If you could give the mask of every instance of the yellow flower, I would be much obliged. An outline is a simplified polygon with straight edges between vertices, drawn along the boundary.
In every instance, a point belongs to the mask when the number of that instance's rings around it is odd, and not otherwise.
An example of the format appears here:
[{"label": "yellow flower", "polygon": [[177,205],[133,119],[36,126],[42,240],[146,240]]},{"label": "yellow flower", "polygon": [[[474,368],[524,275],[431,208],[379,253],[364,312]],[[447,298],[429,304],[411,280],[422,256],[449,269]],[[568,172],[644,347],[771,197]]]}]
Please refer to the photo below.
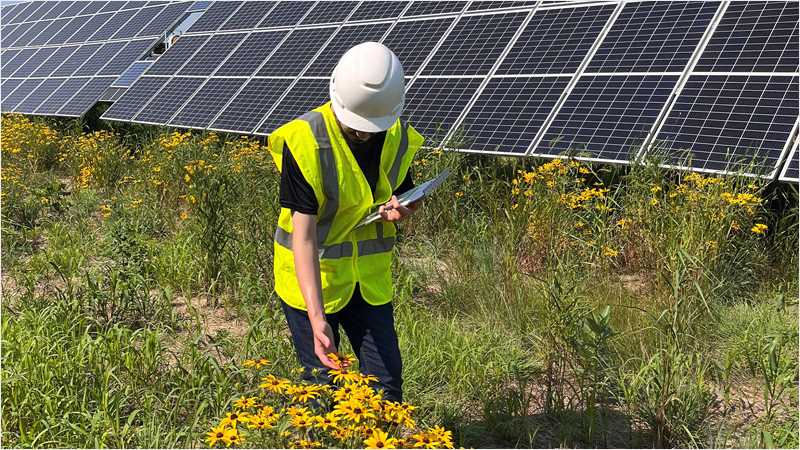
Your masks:
[{"label": "yellow flower", "polygon": [[753,233],[758,234],[765,235],[768,228],[767,225],[763,224],[755,224],[755,225],[751,230]]},{"label": "yellow flower", "polygon": [[652,188],[651,187],[651,192],[654,193],[661,191],[663,189],[659,186],[657,186]]},{"label": "yellow flower", "polygon": [[398,442],[396,438],[389,438],[387,433],[379,429],[373,429],[372,436],[364,441],[364,445],[366,449],[395,449]]},{"label": "yellow flower", "polygon": [[106,218],[110,217],[111,213],[106,213],[102,216],[105,218]]},{"label": "yellow flower", "polygon": [[[263,365],[267,365],[271,363],[271,361],[264,359],[260,359],[256,360],[248,360],[243,363],[243,367],[247,367],[251,366],[255,368],[256,369],[260,368]],[[185,218],[184,215],[182,215],[182,218]]]},{"label": "yellow flower", "polygon": [[299,416],[294,416],[290,422],[291,424],[300,429],[301,429],[312,426],[314,424],[313,423],[309,417]]},{"label": "yellow flower", "polygon": [[248,425],[248,429],[257,428],[263,430],[272,428],[272,420],[265,417],[258,415],[260,416],[253,416],[250,420],[251,425]]},{"label": "yellow flower", "polygon": [[359,403],[349,402],[339,403],[335,408],[334,413],[341,415],[345,419],[358,423],[362,420],[372,419],[376,419],[376,416],[369,410],[364,407]]},{"label": "yellow flower", "polygon": [[308,412],[308,408],[300,408],[293,406],[286,410],[286,414],[293,417],[306,417],[306,418],[310,417],[311,413]]},{"label": "yellow flower", "polygon": [[379,382],[378,378],[372,375],[365,374],[361,373],[358,374],[359,378],[357,381],[358,384],[367,385],[371,382]]},{"label": "yellow flower", "polygon": [[333,370],[329,371],[329,375],[333,376],[334,383],[337,383],[341,381],[348,382],[359,382],[360,378],[359,374],[347,371],[344,367],[340,370]]},{"label": "yellow flower", "polygon": [[605,247],[604,252],[604,256],[618,257],[618,251],[616,251],[608,247]]},{"label": "yellow flower", "polygon": [[317,391],[321,388],[309,386],[289,386],[286,391],[287,395],[293,396],[293,402],[300,402],[304,403],[319,396],[319,394]]},{"label": "yellow flower", "polygon": [[213,446],[216,442],[221,441],[226,442],[230,442],[226,437],[226,429],[223,427],[218,427],[216,428],[212,427],[210,432],[206,433],[208,437],[205,441],[209,446]]},{"label": "yellow flower", "polygon": [[239,434],[237,430],[235,429],[231,429],[226,432],[227,438],[229,441],[231,445],[238,445],[242,443],[246,442],[245,438]]},{"label": "yellow flower", "polygon": [[313,418],[317,422],[314,426],[317,428],[323,428],[323,430],[327,430],[328,427],[335,427],[337,421],[339,420],[334,413],[330,412],[325,417],[319,416]]},{"label": "yellow flower", "polygon": [[233,402],[233,406],[237,408],[242,409],[250,407],[255,407],[259,406],[256,401],[256,397],[246,398],[243,395],[241,398]]},{"label": "yellow flower", "polygon": [[220,427],[224,427],[229,426],[236,429],[237,424],[243,422],[249,421],[250,414],[246,412],[240,411],[231,413],[227,413],[225,418],[220,421]]},{"label": "yellow flower", "polygon": [[186,213],[182,213],[180,217],[184,220],[188,218],[188,214]]},{"label": "yellow flower", "polygon": [[340,367],[350,367],[355,360],[354,356],[352,354],[344,355],[337,353],[331,353],[327,355],[332,361],[336,365]]},{"label": "yellow flower", "polygon": [[457,192],[455,194],[456,197],[461,197],[465,194],[461,191]]},{"label": "yellow flower", "polygon": [[659,201],[657,199],[653,198],[651,202],[651,205],[654,206],[658,205]]}]

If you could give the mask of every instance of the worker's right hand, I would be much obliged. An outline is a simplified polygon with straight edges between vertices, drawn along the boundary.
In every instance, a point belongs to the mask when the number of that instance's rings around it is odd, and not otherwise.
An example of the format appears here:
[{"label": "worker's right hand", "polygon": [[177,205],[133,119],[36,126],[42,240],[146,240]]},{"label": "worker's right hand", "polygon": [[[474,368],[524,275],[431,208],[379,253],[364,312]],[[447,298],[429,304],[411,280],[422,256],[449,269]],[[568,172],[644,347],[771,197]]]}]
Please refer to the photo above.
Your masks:
[{"label": "worker's right hand", "polygon": [[332,329],[326,321],[321,321],[321,323],[316,324],[312,323],[314,338],[314,343],[315,353],[322,363],[330,369],[338,370],[341,368],[333,362],[327,355],[333,353],[338,353],[334,342]]}]

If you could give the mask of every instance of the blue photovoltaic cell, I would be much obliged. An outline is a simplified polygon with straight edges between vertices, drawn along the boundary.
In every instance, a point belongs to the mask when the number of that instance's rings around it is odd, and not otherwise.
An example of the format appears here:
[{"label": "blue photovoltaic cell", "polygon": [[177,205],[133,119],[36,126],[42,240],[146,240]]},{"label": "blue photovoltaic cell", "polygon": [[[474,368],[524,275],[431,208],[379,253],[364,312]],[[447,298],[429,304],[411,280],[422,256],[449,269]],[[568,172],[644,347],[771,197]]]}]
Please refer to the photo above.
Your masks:
[{"label": "blue photovoltaic cell", "polygon": [[247,80],[242,78],[234,79],[229,79],[213,78],[208,81],[180,111],[175,116],[170,122],[170,125],[194,128],[206,128],[218,113],[238,91]]},{"label": "blue photovoltaic cell", "polygon": [[126,44],[126,42],[113,42],[109,43],[103,44],[101,48],[94,53],[81,67],[72,74],[72,76],[93,76],[112,60]]},{"label": "blue photovoltaic cell", "polygon": [[288,79],[251,79],[248,83],[211,125],[211,129],[226,131],[249,132],[253,130],[293,81]]},{"label": "blue photovoltaic cell", "polygon": [[67,78],[51,78],[45,80],[22,102],[17,106],[16,110],[22,113],[31,114],[54,92],[62,85]]},{"label": "blue photovoltaic cell", "polygon": [[18,39],[24,34],[28,31],[33,24],[18,24],[14,30],[7,33],[3,33],[1,42],[2,42],[3,47],[9,47]]},{"label": "blue photovoltaic cell", "polygon": [[3,48],[7,47],[13,41],[9,41],[8,36],[14,32],[20,25],[18,24],[14,24],[10,25],[4,25],[0,31],[0,42]]},{"label": "blue photovoltaic cell", "polygon": [[399,21],[382,42],[386,46],[393,51],[400,61],[406,78],[415,75],[420,66],[440,40],[455,18],[450,17],[424,20]]},{"label": "blue photovoltaic cell", "polygon": [[306,25],[332,23],[336,23],[343,22],[350,14],[358,4],[358,1],[338,1],[334,2],[326,1],[321,1],[316,4],[300,23],[302,25]]},{"label": "blue photovoltaic cell", "polygon": [[392,24],[388,23],[381,23],[379,24],[371,24],[347,26],[342,27],[334,36],[332,40],[327,44],[304,74],[304,76],[328,76],[332,74],[334,68],[344,53],[352,47],[365,42],[378,42]]},{"label": "blue photovoltaic cell", "polygon": [[224,22],[228,20],[241,5],[242,1],[216,1],[213,5],[200,16],[198,20],[187,29],[187,33],[210,31],[216,31]]},{"label": "blue photovoltaic cell", "polygon": [[95,41],[100,40],[108,40],[118,31],[136,14],[137,10],[126,10],[115,13],[114,16],[92,35],[89,40]]},{"label": "blue photovoltaic cell", "polygon": [[93,16],[76,32],[65,43],[80,43],[88,41],[93,34],[113,17],[113,13],[106,13]]},{"label": "blue photovoltaic cell", "polygon": [[112,85],[112,87],[127,87],[131,86],[152,63],[151,61],[137,61],[116,80]]},{"label": "blue photovoltaic cell", "polygon": [[9,50],[4,50],[2,54],[2,67],[4,67],[22,50],[16,49],[11,49]]},{"label": "blue photovoltaic cell", "polygon": [[213,2],[214,1],[197,1],[192,4],[192,5],[189,10],[189,12],[196,12],[203,11],[210,7]]},{"label": "blue photovoltaic cell", "polygon": [[527,16],[528,12],[513,12],[467,17],[461,17],[455,27],[427,64],[422,71],[422,75],[454,75],[459,76],[487,74]]},{"label": "blue photovoltaic cell", "polygon": [[15,4],[2,6],[2,12],[0,15],[0,23],[4,26],[11,23],[12,19],[20,12],[22,8],[26,7],[26,5],[21,3]]},{"label": "blue photovoltaic cell", "polygon": [[31,15],[41,6],[41,2],[39,3],[30,2],[20,13],[11,20],[11,23],[20,23],[26,21],[27,17]]},{"label": "blue photovoltaic cell", "polygon": [[153,19],[157,15],[162,11],[164,7],[149,7],[138,10],[134,16],[122,27],[114,33],[112,39],[130,38],[135,36],[145,28]]},{"label": "blue photovoltaic cell", "polygon": [[59,1],[54,3],[56,4],[40,18],[43,20],[49,19],[53,19],[61,17],[62,13],[66,11],[73,3],[69,1]]},{"label": "blue photovoltaic cell", "polygon": [[300,20],[308,11],[315,2],[306,1],[282,1],[259,23],[258,28],[265,28],[287,26],[295,26]]},{"label": "blue photovoltaic cell", "polygon": [[35,89],[44,81],[40,79],[29,79],[21,83],[15,91],[2,99],[2,109],[5,111],[16,111],[16,105],[22,101]]},{"label": "blue photovoltaic cell", "polygon": [[59,17],[72,17],[76,16],[81,13],[83,9],[87,7],[90,2],[82,1],[76,1],[66,9]]},{"label": "blue photovoltaic cell", "polygon": [[[258,69],[263,61],[277,46],[281,41],[289,32],[287,29],[282,31],[266,32],[257,32],[251,33],[237,49],[216,72],[214,76],[250,76]],[[260,57],[253,57],[257,55]]]},{"label": "blue photovoltaic cell", "polygon": [[213,35],[208,41],[183,67],[178,73],[178,75],[185,75],[206,76],[211,75],[227,56],[231,54],[239,43],[244,39],[247,33],[237,33],[235,34],[223,34]]},{"label": "blue photovoltaic cell", "polygon": [[537,2],[535,1],[496,1],[490,0],[488,1],[474,1],[469,5],[468,11],[486,10],[503,8],[522,7],[534,6]]},{"label": "blue photovoltaic cell", "polygon": [[4,65],[0,71],[0,76],[7,78],[17,70],[31,58],[37,51],[37,49],[26,49],[21,51]]},{"label": "blue photovoltaic cell", "polygon": [[227,30],[250,29],[257,25],[277,3],[273,1],[250,1],[244,3],[220,28],[220,30]]},{"label": "blue photovoltaic cell", "polygon": [[[20,79],[5,79],[2,83],[3,101],[7,97],[13,94],[13,92],[26,80]],[[3,111],[5,111],[5,106],[3,106]]]},{"label": "blue photovoltaic cell", "polygon": [[63,44],[88,21],[90,20],[91,16],[81,16],[72,18],[68,23],[51,37],[47,42],[47,44]]},{"label": "blue photovoltaic cell", "polygon": [[524,155],[566,88],[572,77],[541,77],[497,78],[491,79],[469,111],[460,126],[464,127],[464,139],[468,142],[466,149],[474,151],[511,153]]},{"label": "blue photovoltaic cell", "polygon": [[428,143],[437,143],[445,137],[476,92],[483,80],[474,78],[464,78],[428,79],[418,78],[407,91],[403,115],[416,130],[425,137]]},{"label": "blue photovoltaic cell", "polygon": [[101,117],[104,119],[130,121],[146,103],[153,99],[157,92],[171,79],[167,77],[153,77],[145,76],[138,79]]},{"label": "blue photovoltaic cell", "polygon": [[791,137],[793,126],[800,114],[798,82],[798,76],[692,75],[689,79],[667,117],[656,139],[665,142],[674,162],[681,163],[686,156],[692,155],[688,165],[695,169],[708,170],[740,170],[752,161],[755,173],[768,174],[775,169],[782,151]]},{"label": "blue photovoltaic cell", "polygon": [[94,14],[100,11],[104,7],[105,7],[108,2],[104,1],[90,1],[81,12],[82,15],[90,14]]},{"label": "blue photovoltaic cell", "polygon": [[29,58],[27,62],[21,66],[10,76],[17,77],[28,77],[57,50],[54,48],[40,48],[33,56]]},{"label": "blue photovoltaic cell", "polygon": [[466,1],[414,1],[409,8],[403,15],[403,17],[422,16],[435,14],[458,13],[462,12],[467,3]]},{"label": "blue photovoltaic cell", "polygon": [[105,12],[114,12],[119,10],[123,8],[127,2],[123,1],[109,1],[106,5],[101,7],[98,12],[104,13]]},{"label": "blue photovoltaic cell", "polygon": [[93,78],[67,103],[56,113],[61,116],[79,117],[86,113],[91,107],[95,105],[101,96],[115,79],[111,77]]},{"label": "blue photovoltaic cell", "polygon": [[361,3],[353,14],[348,20],[350,22],[364,20],[372,20],[394,18],[399,17],[400,15],[410,2],[408,1],[384,1],[386,0],[376,1],[368,0]]},{"label": "blue photovoltaic cell", "polygon": [[90,78],[70,78],[44,102],[39,107],[34,113],[38,115],[51,115],[57,113],[59,109],[63,107],[67,101],[75,95],[83,86],[89,82]]},{"label": "blue photovoltaic cell", "polygon": [[543,10],[536,12],[497,70],[496,74],[549,74],[574,73],[578,69],[616,8],[615,4],[599,6]]},{"label": "blue photovoltaic cell", "polygon": [[173,78],[135,117],[136,121],[163,125],[167,123],[172,117],[195,92],[203,82],[204,78]]},{"label": "blue photovoltaic cell", "polygon": [[70,76],[94,54],[103,44],[91,44],[81,46],[57,69],[50,75],[54,76]]},{"label": "blue photovoltaic cell", "polygon": [[210,38],[206,35],[199,36],[183,36],[155,61],[153,65],[148,72],[148,75],[172,75],[194,55],[197,50]]},{"label": "blue photovoltaic cell", "polygon": [[58,47],[56,51],[30,75],[34,77],[45,77],[49,76],[68,58],[80,47],[78,46],[68,46],[64,47]]},{"label": "blue photovoltaic cell", "polygon": [[327,103],[330,99],[329,88],[329,80],[311,79],[299,79],[295,85],[289,90],[284,98],[280,101],[261,126],[258,131],[262,134],[267,134],[271,133],[284,124],[287,123],[305,113]]},{"label": "blue photovoltaic cell", "polygon": [[152,39],[144,39],[142,40],[136,40],[127,42],[126,46],[97,74],[101,76],[110,75],[121,75],[130,65],[132,61],[135,61],[145,53],[150,47],[152,43]]},{"label": "blue photovoltaic cell", "polygon": [[795,145],[789,156],[785,167],[783,173],[780,178],[781,181],[789,181],[800,182],[800,151],[798,151],[798,147]]},{"label": "blue photovoltaic cell", "polygon": [[51,2],[49,1],[45,2],[39,1],[35,1],[34,4],[39,4],[40,6],[39,8],[27,17],[25,21],[37,21],[41,19],[51,8],[55,6],[57,2]]},{"label": "blue photovoltaic cell", "polygon": [[186,12],[186,3],[181,2],[168,5],[140,32],[137,35],[137,37],[148,36],[158,36],[164,34],[172,25],[177,23],[183,16]]},{"label": "blue photovoltaic cell", "polygon": [[51,21],[49,25],[37,36],[28,43],[29,46],[43,45],[49,42],[54,36],[60,32],[67,26],[68,26],[71,20],[70,18],[62,18]]},{"label": "blue photovoltaic cell", "polygon": [[41,22],[36,22],[31,25],[26,32],[10,45],[16,47],[24,46],[26,45],[43,31],[50,23],[49,21],[45,21]]},{"label": "blue photovoltaic cell", "polygon": [[336,26],[316,29],[294,29],[290,35],[279,47],[257,74],[259,76],[297,76],[336,30]]},{"label": "blue photovoltaic cell", "polygon": [[698,72],[714,71],[747,72],[797,72],[800,59],[800,45],[798,41],[798,23],[800,19],[800,4],[794,0],[790,2],[732,2],[723,16],[694,70]]},{"label": "blue photovoltaic cell", "polygon": [[684,71],[696,48],[705,33],[719,6],[719,2],[643,2],[626,4],[585,71],[590,72],[655,72]]},{"label": "blue photovoltaic cell", "polygon": [[638,76],[583,76],[576,84],[534,152],[535,154],[552,156],[566,153],[574,148],[580,156],[623,162],[629,162],[649,133],[678,80],[678,76]]}]

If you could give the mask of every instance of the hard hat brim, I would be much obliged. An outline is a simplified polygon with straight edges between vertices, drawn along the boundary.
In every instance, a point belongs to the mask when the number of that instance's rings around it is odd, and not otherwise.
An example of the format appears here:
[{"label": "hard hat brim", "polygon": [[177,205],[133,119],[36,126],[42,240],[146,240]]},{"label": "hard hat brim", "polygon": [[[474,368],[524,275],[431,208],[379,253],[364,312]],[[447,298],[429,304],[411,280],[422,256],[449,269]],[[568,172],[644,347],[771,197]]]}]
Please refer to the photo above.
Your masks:
[{"label": "hard hat brim", "polygon": [[371,133],[376,133],[388,130],[394,125],[401,115],[402,109],[397,114],[389,116],[376,118],[366,117],[360,116],[337,105],[337,102],[331,102],[336,116],[340,122],[354,130]]}]

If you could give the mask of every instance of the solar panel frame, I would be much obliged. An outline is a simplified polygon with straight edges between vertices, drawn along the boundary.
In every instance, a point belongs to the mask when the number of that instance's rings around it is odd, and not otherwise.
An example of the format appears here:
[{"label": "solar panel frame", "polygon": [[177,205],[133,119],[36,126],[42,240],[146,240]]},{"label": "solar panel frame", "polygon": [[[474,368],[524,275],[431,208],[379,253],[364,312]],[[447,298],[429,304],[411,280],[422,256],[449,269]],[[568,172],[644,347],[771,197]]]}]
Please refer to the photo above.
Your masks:
[{"label": "solar panel frame", "polygon": [[[190,91],[193,95],[203,83],[204,79],[199,77],[173,77],[138,113],[133,119],[134,122],[156,125],[162,125],[168,122],[178,110],[179,111],[192,95],[180,95]],[[177,99],[185,99],[184,101],[176,100]]]},{"label": "solar panel frame", "polygon": [[146,28],[155,18],[159,14],[167,7],[165,6],[156,6],[139,9],[124,26],[120,28],[112,35],[110,39],[132,38],[136,36]]},{"label": "solar panel frame", "polygon": [[[456,23],[457,15],[452,16],[418,17],[398,20],[383,38],[381,42],[392,50],[401,62],[406,77],[412,77],[418,74],[420,69],[431,56],[438,47],[444,38]],[[414,26],[423,21],[431,24],[433,26],[423,26],[422,33]],[[403,45],[409,42],[413,45]]]},{"label": "solar panel frame", "polygon": [[218,1],[213,4],[186,30],[186,34],[197,33],[211,32],[215,31],[235,13],[243,3],[242,1]]},{"label": "solar panel frame", "polygon": [[191,128],[207,128],[217,115],[218,111],[213,108],[216,105],[227,103],[231,95],[236,95],[248,80],[244,78],[212,78],[207,80],[173,117],[168,122],[171,126]]},{"label": "solar panel frame", "polygon": [[17,39],[9,47],[17,47],[26,46],[29,42],[35,38],[46,28],[50,25],[50,21],[43,21],[39,22],[33,22],[27,30]]},{"label": "solar panel frame", "polygon": [[82,9],[80,14],[84,15],[89,14],[95,14],[99,12],[109,3],[106,1],[91,1]]},{"label": "solar panel frame", "polygon": [[160,36],[164,34],[166,30],[172,29],[175,26],[189,14],[186,11],[188,3],[180,2],[166,5],[162,11],[140,32],[135,37],[154,36]]},{"label": "solar panel frame", "polygon": [[9,95],[5,96],[0,104],[3,110],[9,112],[16,112],[16,106],[20,103],[24,101],[27,96],[33,92],[44,80],[40,79],[26,79]]},{"label": "solar panel frame", "polygon": [[32,48],[30,49],[24,49],[18,52],[12,59],[8,60],[6,64],[0,68],[0,77],[6,78],[9,77],[32,57],[39,49]]},{"label": "solar panel frame", "polygon": [[411,1],[403,0],[404,1],[367,0],[360,3],[353,13],[348,19],[348,22],[352,22],[372,20],[395,19],[400,17],[407,8],[411,5]]},{"label": "solar panel frame", "polygon": [[465,11],[468,1],[445,1],[441,0],[435,1],[420,1],[416,0],[408,7],[401,17],[405,18],[419,16],[431,16],[441,14],[459,14]]},{"label": "solar panel frame", "polygon": [[114,59],[117,55],[128,43],[119,40],[118,42],[109,42],[105,43],[72,74],[72,76],[93,76],[97,74]]},{"label": "solar panel frame", "polygon": [[87,16],[80,16],[71,18],[67,24],[59,31],[51,36],[46,43],[46,45],[56,45],[54,44],[62,45],[66,43],[74,34],[90,20],[91,16],[85,15]]},{"label": "solar panel frame", "polygon": [[27,98],[16,107],[18,111],[25,114],[31,114],[57,90],[68,78],[49,78],[44,80],[41,84],[26,97]]},{"label": "solar panel frame", "polygon": [[[473,98],[478,95],[479,89],[484,81],[482,77],[435,77],[427,78],[419,77],[406,89],[406,105],[402,114],[416,130],[425,137],[427,142],[443,141],[451,134],[456,123]],[[434,122],[431,118],[442,119],[438,122]]]},{"label": "solar panel frame", "polygon": [[330,76],[339,60],[344,54],[348,50],[355,45],[368,41],[380,42],[394,24],[391,20],[384,22],[373,22],[365,24],[346,24],[342,26],[335,32],[331,38],[321,49],[307,67],[302,73],[305,77],[321,76],[326,77]]},{"label": "solar panel frame", "polygon": [[[272,31],[266,30],[264,31],[253,31],[245,38],[237,48],[217,69],[214,74],[216,76],[252,76],[261,66],[289,35],[290,30],[278,30]],[[252,57],[255,54],[267,54],[266,58],[260,60]]]},{"label": "solar panel frame", "polygon": [[259,77],[299,76],[330,40],[338,29],[337,25],[330,25],[317,28],[294,29],[284,41],[276,48],[267,61],[256,73]]},{"label": "solar panel frame", "polygon": [[106,13],[93,15],[89,20],[68,39],[64,42],[69,44],[74,43],[82,43],[89,42],[92,35],[109,20],[113,17],[114,13],[112,12],[108,12]]},{"label": "solar panel frame", "polygon": [[[61,18],[50,21],[49,23],[41,32],[27,43],[27,46],[35,46],[44,45],[66,26],[71,22],[72,18]],[[54,33],[53,30],[59,30]]]},{"label": "solar panel frame", "polygon": [[80,15],[85,8],[87,7],[90,2],[80,1],[75,1],[72,5],[62,12],[59,17],[74,17]]},{"label": "solar panel frame", "polygon": [[221,25],[218,29],[220,31],[227,31],[251,29],[258,25],[277,5],[278,1],[261,1],[257,2],[246,2]]},{"label": "solar panel frame", "polygon": [[294,80],[285,78],[251,78],[233,98],[221,110],[211,122],[207,129],[222,132],[241,132],[246,129],[253,133],[262,121],[292,84]]},{"label": "solar panel frame", "polygon": [[176,74],[183,76],[209,76],[213,74],[238,47],[247,36],[248,32],[236,32],[232,33],[216,34],[212,35],[196,53],[190,58],[186,62]]},{"label": "solar panel frame", "polygon": [[325,104],[329,99],[329,80],[314,78],[300,78],[289,88],[256,128],[255,135],[268,135],[287,121],[287,117],[295,118],[310,110]]},{"label": "solar panel frame", "polygon": [[211,35],[194,35],[182,37],[163,54],[156,60],[145,75],[171,75],[178,72],[186,63],[208,40]]},{"label": "solar panel frame", "polygon": [[31,74],[32,77],[48,77],[67,59],[81,46],[74,45],[72,46],[65,46],[57,47],[56,51]]},{"label": "solar panel frame", "polygon": [[11,77],[28,77],[52,55],[58,48],[40,48],[36,49],[36,53],[34,54],[11,75]]},{"label": "solar panel frame", "polygon": [[35,2],[38,3],[42,3],[42,6],[39,8],[26,18],[26,21],[37,21],[44,18],[42,17],[47,13],[60,2],[50,1],[46,1],[42,2]]},{"label": "solar panel frame", "polygon": [[40,20],[55,19],[61,17],[62,14],[74,4],[74,2],[62,1],[57,1],[53,7],[47,11],[44,15],[42,15]]},{"label": "solar panel frame", "polygon": [[101,43],[94,43],[91,44],[79,46],[77,50],[70,55],[51,75],[56,77],[67,76],[71,76],[100,49],[104,45]]},{"label": "solar panel frame", "polygon": [[131,65],[131,61],[138,61],[140,57],[145,55],[152,45],[152,39],[138,39],[129,41],[126,44],[102,69],[97,72],[97,76],[119,76]]},{"label": "solar panel frame", "polygon": [[317,2],[301,20],[297,26],[309,26],[344,22],[354,13],[360,2],[359,1],[345,0],[344,1],[328,2],[325,1]]},{"label": "solar panel frame", "polygon": [[787,182],[800,183],[800,152],[799,148],[800,142],[795,136],[795,141],[783,167],[778,178],[779,181]]},{"label": "solar panel frame", "polygon": [[110,87],[129,87],[152,65],[152,61],[136,61],[115,80]]},{"label": "solar panel frame", "polygon": [[486,1],[472,1],[468,7],[466,12],[482,11],[504,9],[533,7],[537,5],[538,1],[505,1],[490,0]]},{"label": "solar panel frame", "polygon": [[290,27],[294,27],[302,21],[311,11],[317,2],[305,1],[281,1],[276,7],[272,9],[256,27],[259,29],[267,28]]},{"label": "solar panel frame", "polygon": [[[132,122],[134,118],[144,107],[171,79],[169,76],[141,76],[136,81],[102,116],[103,119],[127,122]],[[120,101],[126,97],[126,101]]]}]

